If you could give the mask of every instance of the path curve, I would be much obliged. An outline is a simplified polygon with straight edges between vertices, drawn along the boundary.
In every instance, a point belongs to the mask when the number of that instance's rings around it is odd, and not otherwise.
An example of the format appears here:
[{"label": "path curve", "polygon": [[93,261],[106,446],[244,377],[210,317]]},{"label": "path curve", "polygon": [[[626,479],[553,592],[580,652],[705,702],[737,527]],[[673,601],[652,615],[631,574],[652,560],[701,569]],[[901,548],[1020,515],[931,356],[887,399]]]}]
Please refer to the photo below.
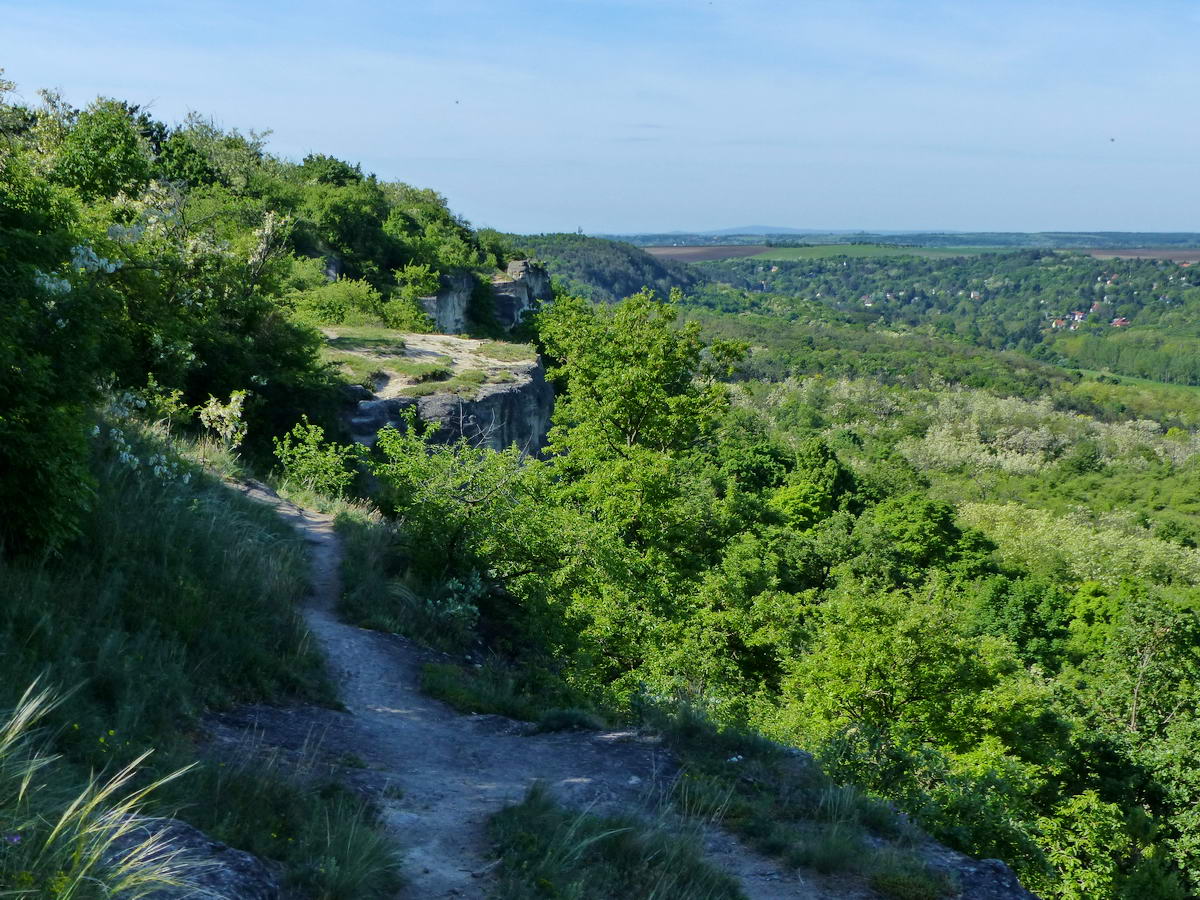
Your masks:
[{"label": "path curve", "polygon": [[[431,655],[404,638],[347,625],[334,612],[340,593],[340,542],[330,516],[295,506],[258,481],[230,484],[252,499],[271,506],[300,532],[309,546],[312,587],[302,614],[329,665],[345,709],[254,706],[220,717],[213,727],[218,741],[232,743],[253,729],[265,744],[296,751],[319,740],[326,755],[342,753],[356,765],[343,777],[369,789],[382,808],[384,820],[404,853],[406,885],[400,896],[408,900],[486,896],[491,873],[485,826],[493,812],[519,801],[535,780],[545,781],[563,803],[600,812],[645,808],[670,781],[676,767],[671,755],[654,739],[636,732],[530,734],[528,725],[497,716],[462,714],[420,692],[420,669]],[[750,900],[846,898],[859,892],[831,892],[753,852],[723,830],[709,828],[706,850],[709,859],[738,879]]]}]

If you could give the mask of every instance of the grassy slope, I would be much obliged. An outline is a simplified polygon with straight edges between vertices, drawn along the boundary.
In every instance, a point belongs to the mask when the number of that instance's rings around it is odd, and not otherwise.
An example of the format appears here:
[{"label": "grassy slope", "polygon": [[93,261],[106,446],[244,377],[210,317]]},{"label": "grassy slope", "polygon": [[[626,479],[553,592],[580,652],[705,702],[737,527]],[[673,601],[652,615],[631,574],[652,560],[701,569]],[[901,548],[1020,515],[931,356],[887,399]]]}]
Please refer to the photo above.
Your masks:
[{"label": "grassy slope", "polygon": [[569,811],[556,804],[546,789],[536,785],[522,803],[504,809],[492,819],[489,830],[499,859],[498,883],[494,896],[501,900],[532,900],[536,898],[594,898],[598,900],[623,900],[635,897],[651,897],[663,900],[738,900],[744,896],[733,880],[702,860],[700,833],[680,833],[666,825],[629,817],[603,817]]},{"label": "grassy slope", "polygon": [[[319,779],[301,777],[260,757],[213,760],[198,755],[193,732],[205,710],[251,701],[333,702],[333,694],[322,664],[293,608],[306,586],[304,547],[273,513],[235,495],[215,479],[177,457],[163,437],[124,422],[119,438],[105,425],[96,440],[94,509],[78,539],[54,560],[0,560],[0,655],[6,671],[0,682],[0,708],[11,706],[33,679],[72,693],[46,722],[65,763],[53,784],[55,791],[77,791],[92,770],[121,766],[149,747],[158,749],[146,773],[150,777],[198,760],[200,767],[157,794],[156,812],[179,815],[217,838],[280,863],[285,880],[304,897],[372,897],[394,884],[390,852],[372,826],[373,815],[356,798]],[[4,857],[0,853],[0,884],[5,882]]]}]

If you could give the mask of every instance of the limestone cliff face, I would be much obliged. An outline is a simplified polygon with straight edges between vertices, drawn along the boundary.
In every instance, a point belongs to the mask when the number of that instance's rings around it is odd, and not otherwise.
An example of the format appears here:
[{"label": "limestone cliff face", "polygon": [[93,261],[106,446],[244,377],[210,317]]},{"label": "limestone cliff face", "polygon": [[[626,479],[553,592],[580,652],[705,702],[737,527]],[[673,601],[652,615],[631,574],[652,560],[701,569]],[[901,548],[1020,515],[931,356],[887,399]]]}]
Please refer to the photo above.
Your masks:
[{"label": "limestone cliff face", "polygon": [[469,272],[457,272],[443,277],[441,290],[435,296],[422,298],[420,302],[435,324],[435,331],[448,334],[457,334],[466,330],[466,314],[475,283]]},{"label": "limestone cliff face", "polygon": [[525,453],[535,454],[544,448],[554,402],[553,387],[547,383],[543,366],[538,362],[510,383],[483,385],[473,397],[452,393],[439,393],[424,397],[399,396],[383,398],[372,396],[358,400],[349,421],[352,438],[368,446],[375,444],[379,431],[388,426],[403,428],[408,410],[415,408],[420,420],[435,427],[433,440],[447,444],[464,437],[472,444],[500,450],[515,445]]},{"label": "limestone cliff face", "polygon": [[527,260],[516,260],[508,264],[506,277],[495,276],[492,287],[496,320],[507,330],[511,330],[521,323],[528,312],[538,304],[552,300],[552,289],[549,275],[544,268]]},{"label": "limestone cliff face", "polygon": [[[538,303],[551,301],[552,295],[550,278],[546,270],[528,260],[509,262],[506,275],[493,278],[492,287],[495,315],[498,322],[507,332],[515,328]],[[435,321],[435,331],[445,334],[463,333],[467,327],[467,310],[475,283],[469,272],[459,272],[443,278],[441,291],[435,296],[421,298],[422,307]]]},{"label": "limestone cliff face", "polygon": [[423,421],[436,424],[435,441],[452,442],[462,437],[474,444],[500,450],[515,445],[525,453],[538,453],[545,445],[554,399],[553,388],[546,382],[543,365],[539,361],[532,364],[511,383],[484,385],[472,399],[452,394],[437,394],[419,399],[418,412]]},{"label": "limestone cliff face", "polygon": [[462,437],[475,444],[501,449],[515,444],[525,452],[536,453],[544,447],[554,400],[553,388],[546,382],[544,364],[531,352],[527,358],[502,360],[487,356],[490,342],[446,335],[404,335],[404,361],[437,361],[448,368],[452,375],[442,382],[415,383],[398,370],[388,372],[394,357],[374,359],[381,367],[374,392],[355,386],[355,402],[346,422],[355,441],[373,446],[381,429],[390,425],[402,427],[409,410],[415,410],[423,421],[433,426],[435,440],[450,442]]}]

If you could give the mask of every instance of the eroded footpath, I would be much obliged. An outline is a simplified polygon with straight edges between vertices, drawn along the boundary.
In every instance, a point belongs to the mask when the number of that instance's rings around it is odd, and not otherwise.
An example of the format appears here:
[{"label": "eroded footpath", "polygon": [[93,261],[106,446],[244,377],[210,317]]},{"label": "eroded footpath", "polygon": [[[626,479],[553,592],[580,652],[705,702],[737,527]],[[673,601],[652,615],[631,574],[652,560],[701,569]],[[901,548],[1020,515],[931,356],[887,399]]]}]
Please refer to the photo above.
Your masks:
[{"label": "eroded footpath", "polygon": [[[339,778],[376,800],[405,860],[403,898],[486,897],[493,864],[486,836],[487,819],[501,808],[520,801],[532,783],[543,780],[564,804],[600,814],[657,808],[677,769],[671,756],[656,739],[633,731],[531,734],[529,725],[493,715],[464,715],[420,692],[420,667],[434,656],[403,638],[341,623],[334,611],[340,594],[341,548],[332,517],[295,506],[258,482],[232,484],[251,499],[270,505],[302,534],[308,546],[312,569],[311,591],[302,613],[335,678],[344,708],[250,706],[216,718],[211,724],[216,741],[232,745],[252,740],[299,759],[317,757],[339,766]],[[823,886],[749,850],[724,830],[709,828],[706,851],[709,860],[736,877],[751,900],[871,896],[843,884]]]}]

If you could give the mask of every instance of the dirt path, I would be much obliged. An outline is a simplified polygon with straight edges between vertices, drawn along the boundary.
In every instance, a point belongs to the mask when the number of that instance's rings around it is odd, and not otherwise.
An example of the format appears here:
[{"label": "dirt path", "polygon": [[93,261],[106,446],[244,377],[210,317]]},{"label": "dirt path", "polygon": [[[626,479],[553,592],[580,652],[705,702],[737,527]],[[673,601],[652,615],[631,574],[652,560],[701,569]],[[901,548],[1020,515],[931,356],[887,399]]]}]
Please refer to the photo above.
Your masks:
[{"label": "dirt path", "polygon": [[[345,709],[251,707],[221,718],[215,726],[217,740],[235,743],[253,728],[267,745],[298,751],[320,740],[323,755],[354,760],[343,777],[374,794],[405,856],[406,887],[401,897],[417,900],[487,896],[490,865],[485,830],[487,818],[502,807],[519,801],[535,779],[548,783],[560,799],[574,806],[604,812],[650,804],[675,773],[671,756],[652,739],[633,732],[529,734],[527,725],[496,716],[466,716],[420,693],[419,672],[429,654],[401,638],[340,623],[333,609],[340,594],[340,546],[331,517],[295,507],[265,486],[254,483],[234,485],[250,498],[271,505],[300,531],[308,543],[312,562],[312,590],[303,616],[332,668]],[[739,879],[751,899],[851,897],[855,892],[824,890],[742,847],[732,836],[710,828],[708,858]]]}]

